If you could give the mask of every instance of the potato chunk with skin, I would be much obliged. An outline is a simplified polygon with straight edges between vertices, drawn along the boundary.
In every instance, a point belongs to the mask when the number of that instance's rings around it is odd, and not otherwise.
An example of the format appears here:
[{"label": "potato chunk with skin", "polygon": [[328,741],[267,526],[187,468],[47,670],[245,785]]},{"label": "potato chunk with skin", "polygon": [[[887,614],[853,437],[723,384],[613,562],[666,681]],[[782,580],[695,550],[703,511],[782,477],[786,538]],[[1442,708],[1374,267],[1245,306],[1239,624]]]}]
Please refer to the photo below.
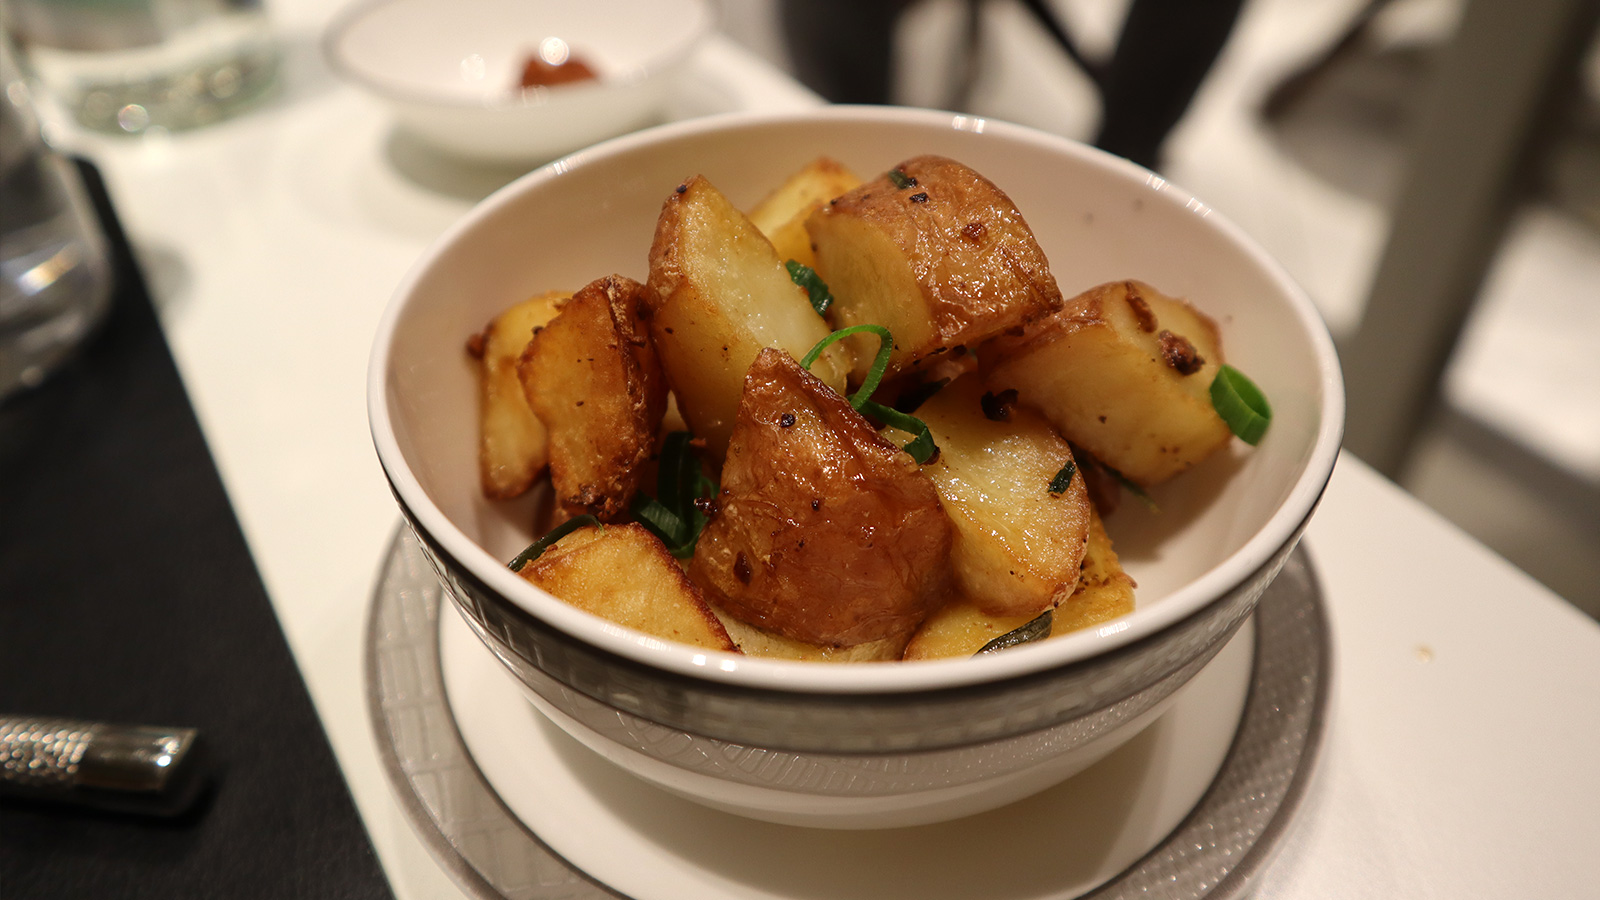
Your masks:
[{"label": "potato chunk with skin", "polygon": [[640,524],[628,524],[581,528],[559,540],[518,572],[521,577],[569,604],[615,623],[668,640],[716,650],[738,652],[721,623],[706,604],[703,597],[660,541]]},{"label": "potato chunk with skin", "polygon": [[[762,347],[778,347],[799,359],[830,332],[827,322],[814,311],[804,291],[793,282],[770,242],[711,183],[696,175],[669,196],[659,217],[650,256],[648,281],[652,306],[651,328],[668,379],[686,420],[715,459],[725,453],[748,368]],[[813,369],[831,387],[843,388],[850,361],[847,349],[834,344]]]},{"label": "potato chunk with skin", "polygon": [[530,406],[549,430],[551,480],[559,507],[569,516],[590,513],[607,522],[625,513],[637,490],[651,455],[666,406],[667,388],[643,318],[643,285],[622,276],[609,276],[593,282],[574,294],[550,323],[537,331],[518,364],[518,372]]},{"label": "potato chunk with skin", "polygon": [[532,337],[534,329],[543,326],[555,316],[559,306],[571,293],[558,291],[535,296],[505,310],[469,341],[469,351],[480,359],[480,478],[484,495],[493,499],[509,499],[523,494],[548,465],[548,431],[529,406],[516,371],[517,362]]},{"label": "potato chunk with skin", "polygon": [[1032,617],[1047,609],[1075,587],[1089,529],[1090,509],[1084,480],[1074,474],[1061,493],[1051,493],[1052,480],[1068,465],[1077,468],[1067,444],[1041,416],[1009,399],[986,395],[980,378],[967,375],[928,399],[915,413],[927,424],[940,453],[922,468],[937,488],[942,505],[956,529],[951,561],[958,585],[979,609],[990,615]]},{"label": "potato chunk with skin", "polygon": [[1016,389],[1022,401],[1038,409],[1068,439],[1139,485],[1154,485],[1185,471],[1227,444],[1232,433],[1213,407],[1208,390],[1223,357],[1216,324],[1183,301],[1165,295],[1141,281],[1123,281],[1100,285],[1070,300],[1061,311],[1024,329],[1020,335],[1004,335],[978,348],[980,369],[990,390]]},{"label": "potato chunk with skin", "polygon": [[847,647],[909,634],[943,600],[948,588],[951,529],[934,489],[909,456],[887,441],[844,399],[780,350],[764,349],[751,367],[725,464],[715,512],[701,535],[689,573],[715,606],[748,623],[803,642]]},{"label": "potato chunk with skin", "polygon": [[[1087,543],[1076,588],[1069,597],[1062,600],[1053,612],[1050,637],[1056,637],[1106,622],[1132,611],[1134,607],[1134,582],[1123,570],[1099,516],[1091,508]],[[930,616],[907,645],[903,658],[908,660],[971,656],[991,641],[1031,621],[1032,615],[996,616],[985,613],[967,597],[957,597]]]},{"label": "potato chunk with skin", "polygon": [[868,662],[899,660],[910,636],[905,634],[846,647],[809,643],[791,638],[751,625],[713,607],[732,640],[744,654],[755,657],[817,662]]},{"label": "potato chunk with skin", "polygon": [[[1018,209],[1003,191],[967,166],[943,157],[922,155],[897,166],[903,188],[886,175],[866,183],[812,214],[805,223],[816,252],[817,268],[836,299],[829,315],[838,328],[873,322],[892,331],[896,347],[888,365],[890,374],[926,364],[929,359],[960,346],[974,346],[990,337],[1054,312],[1063,300],[1043,254]],[[852,338],[857,380],[865,376],[877,345],[862,337]]]},{"label": "potato chunk with skin", "polygon": [[861,179],[837,161],[827,157],[819,157],[791,176],[748,212],[750,220],[772,243],[780,259],[796,261],[814,269],[816,264],[805,222],[811,213],[833,199],[857,187]]}]

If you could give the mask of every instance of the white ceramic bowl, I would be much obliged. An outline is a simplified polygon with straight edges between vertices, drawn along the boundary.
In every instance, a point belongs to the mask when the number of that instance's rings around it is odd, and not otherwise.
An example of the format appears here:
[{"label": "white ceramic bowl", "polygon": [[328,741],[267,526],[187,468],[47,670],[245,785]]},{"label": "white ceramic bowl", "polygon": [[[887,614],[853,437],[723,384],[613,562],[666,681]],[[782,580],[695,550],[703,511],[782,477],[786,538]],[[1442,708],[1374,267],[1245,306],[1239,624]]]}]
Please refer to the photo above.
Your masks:
[{"label": "white ceramic bowl", "polygon": [[[372,0],[357,4],[334,20],[323,39],[324,53],[334,70],[389,103],[403,127],[434,147],[456,156],[486,162],[540,162],[650,123],[658,117],[677,76],[712,26],[712,14],[704,0],[483,0]],[[523,64],[555,38],[597,72],[598,80],[519,91]]]},{"label": "white ceramic bowl", "polygon": [[[1236,630],[1296,543],[1332,470],[1342,431],[1343,398],[1337,360],[1325,327],[1307,298],[1255,244],[1204,204],[1143,169],[1065,139],[982,119],[929,111],[845,107],[777,117],[729,116],[666,126],[596,146],[526,176],[489,198],[440,240],[401,285],[379,328],[370,371],[369,402],[375,445],[396,497],[466,620],[550,719],[604,756],[661,786],[720,808],[775,821],[843,827],[873,827],[935,821],[997,806],[1053,784],[1109,752],[1153,718]],[[1275,406],[1271,429],[1257,448],[1236,446],[1157,491],[1159,516],[1128,503],[1109,523],[1124,564],[1139,583],[1137,610],[1099,627],[979,658],[907,663],[847,664],[795,663],[705,652],[631,632],[570,607],[515,576],[504,564],[529,542],[530,507],[484,501],[476,481],[476,373],[462,343],[501,309],[529,295],[618,272],[641,280],[660,203],[684,177],[700,172],[745,207],[816,154],[833,155],[866,177],[922,152],[964,160],[1008,192],[1033,228],[1065,295],[1113,279],[1138,278],[1193,301],[1221,323],[1229,360],[1256,379]]]}]

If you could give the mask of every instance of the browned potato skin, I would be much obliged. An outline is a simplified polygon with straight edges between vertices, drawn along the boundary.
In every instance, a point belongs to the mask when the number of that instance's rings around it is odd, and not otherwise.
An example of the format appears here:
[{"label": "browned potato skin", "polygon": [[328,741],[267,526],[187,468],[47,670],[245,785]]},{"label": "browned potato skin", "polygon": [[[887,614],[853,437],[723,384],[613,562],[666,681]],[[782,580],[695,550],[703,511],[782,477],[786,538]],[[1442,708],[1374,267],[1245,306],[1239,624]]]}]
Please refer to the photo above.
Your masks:
[{"label": "browned potato skin", "polygon": [[[664,201],[650,250],[648,279],[652,329],[666,375],[685,418],[715,460],[726,452],[749,365],[763,347],[779,347],[799,359],[831,332],[826,322],[814,311],[804,290],[794,284],[773,246],[747,218],[705,178],[694,175]],[[844,389],[851,356],[843,345],[829,346],[812,370],[834,388]]]},{"label": "browned potato skin", "polygon": [[569,516],[588,513],[610,522],[624,514],[637,490],[656,441],[667,402],[666,383],[643,317],[643,284],[621,276],[610,276],[594,281],[576,293],[549,324],[536,332],[519,362],[518,372],[530,406],[549,430],[551,479],[560,509]]},{"label": "browned potato skin", "polygon": [[892,661],[900,659],[910,635],[904,634],[845,647],[809,643],[784,636],[743,622],[729,614],[713,608],[733,641],[746,656],[812,662],[871,662]]},{"label": "browned potato skin", "polygon": [[[1062,297],[1044,255],[1018,209],[1001,189],[967,166],[942,156],[919,156],[896,167],[916,184],[897,189],[886,174],[866,183],[813,213],[805,223],[816,252],[817,268],[836,298],[829,315],[837,328],[872,322],[890,328],[897,345],[888,365],[891,374],[920,365],[959,346],[974,346],[990,337],[1053,312],[1062,305]],[[854,376],[861,379],[870,365],[877,343],[865,338],[852,338],[856,361]]]},{"label": "browned potato skin", "polygon": [[715,650],[739,652],[722,625],[659,539],[637,523],[581,528],[564,537],[518,571],[521,577],[568,603],[613,622],[664,639]]},{"label": "browned potato skin", "polygon": [[484,495],[492,499],[511,499],[527,491],[548,465],[548,431],[530,408],[517,375],[517,362],[536,329],[548,323],[556,314],[560,303],[570,296],[570,292],[555,291],[539,295],[506,309],[469,341],[469,351],[480,360],[480,479]]},{"label": "browned potato skin", "polygon": [[[1053,614],[1051,639],[1105,622],[1132,611],[1134,607],[1134,582],[1123,570],[1099,516],[1091,510],[1089,536],[1076,588],[1070,596],[1059,602]],[[907,645],[903,659],[912,660],[971,656],[991,641],[1031,621],[1035,615],[994,616],[984,612],[968,598],[958,596],[928,618]]]},{"label": "browned potato skin", "polygon": [[[1059,313],[978,347],[980,370],[991,390],[1017,389],[1023,401],[1041,411],[1066,438],[1139,485],[1154,485],[1179,474],[1228,444],[1232,433],[1213,408],[1208,389],[1224,357],[1216,324],[1190,305],[1139,281],[1118,281],[1097,286],[1068,301]],[[1170,333],[1183,337],[1201,359],[1186,373],[1162,352],[1162,338]]]},{"label": "browned potato skin", "polygon": [[884,440],[846,400],[799,366],[788,354],[770,348],[761,352],[750,370],[723,472],[716,512],[701,536],[689,573],[713,605],[750,624],[807,643],[847,647],[909,634],[946,596],[952,533],[935,491],[908,455]]},{"label": "browned potato skin", "polygon": [[748,212],[749,219],[772,243],[780,259],[795,261],[815,269],[816,261],[804,223],[810,214],[830,201],[860,185],[861,179],[836,160],[828,157],[818,157],[786,180]]}]

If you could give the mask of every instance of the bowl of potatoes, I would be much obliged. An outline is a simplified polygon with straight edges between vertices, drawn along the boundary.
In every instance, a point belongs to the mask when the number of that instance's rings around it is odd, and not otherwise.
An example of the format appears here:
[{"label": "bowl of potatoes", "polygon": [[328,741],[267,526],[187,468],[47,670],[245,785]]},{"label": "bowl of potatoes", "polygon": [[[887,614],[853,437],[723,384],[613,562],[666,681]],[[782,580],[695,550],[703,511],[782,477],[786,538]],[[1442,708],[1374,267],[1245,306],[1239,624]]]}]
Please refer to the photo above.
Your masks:
[{"label": "bowl of potatoes", "polygon": [[717,808],[771,821],[845,829],[937,822],[1000,806],[1059,782],[1110,752],[1158,716],[1244,622],[1298,540],[1334,467],[1344,421],[1341,379],[1330,337],[1308,298],[1251,240],[1199,201],[1146,170],[1068,140],[981,118],[922,110],[838,107],[778,116],[731,115],[668,125],[595,146],[525,176],[483,202],[436,243],[400,286],[379,327],[368,379],[374,445],[397,501],[459,612],[541,713],[596,753],[665,789]]}]

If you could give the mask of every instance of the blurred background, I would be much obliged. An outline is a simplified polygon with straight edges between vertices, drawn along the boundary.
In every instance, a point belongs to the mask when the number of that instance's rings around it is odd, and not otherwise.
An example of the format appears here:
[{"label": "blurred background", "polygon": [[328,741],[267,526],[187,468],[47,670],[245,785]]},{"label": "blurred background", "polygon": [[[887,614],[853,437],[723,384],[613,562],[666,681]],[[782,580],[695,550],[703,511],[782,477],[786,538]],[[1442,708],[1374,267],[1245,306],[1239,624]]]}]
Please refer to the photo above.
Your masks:
[{"label": "blurred background", "polygon": [[885,0],[720,0],[723,30],[832,100],[950,108],[1013,121],[1105,147],[1151,167],[1233,220],[1277,257],[1320,308],[1341,348],[1351,408],[1346,445],[1468,532],[1595,617],[1600,613],[1600,55],[1593,0]]}]

